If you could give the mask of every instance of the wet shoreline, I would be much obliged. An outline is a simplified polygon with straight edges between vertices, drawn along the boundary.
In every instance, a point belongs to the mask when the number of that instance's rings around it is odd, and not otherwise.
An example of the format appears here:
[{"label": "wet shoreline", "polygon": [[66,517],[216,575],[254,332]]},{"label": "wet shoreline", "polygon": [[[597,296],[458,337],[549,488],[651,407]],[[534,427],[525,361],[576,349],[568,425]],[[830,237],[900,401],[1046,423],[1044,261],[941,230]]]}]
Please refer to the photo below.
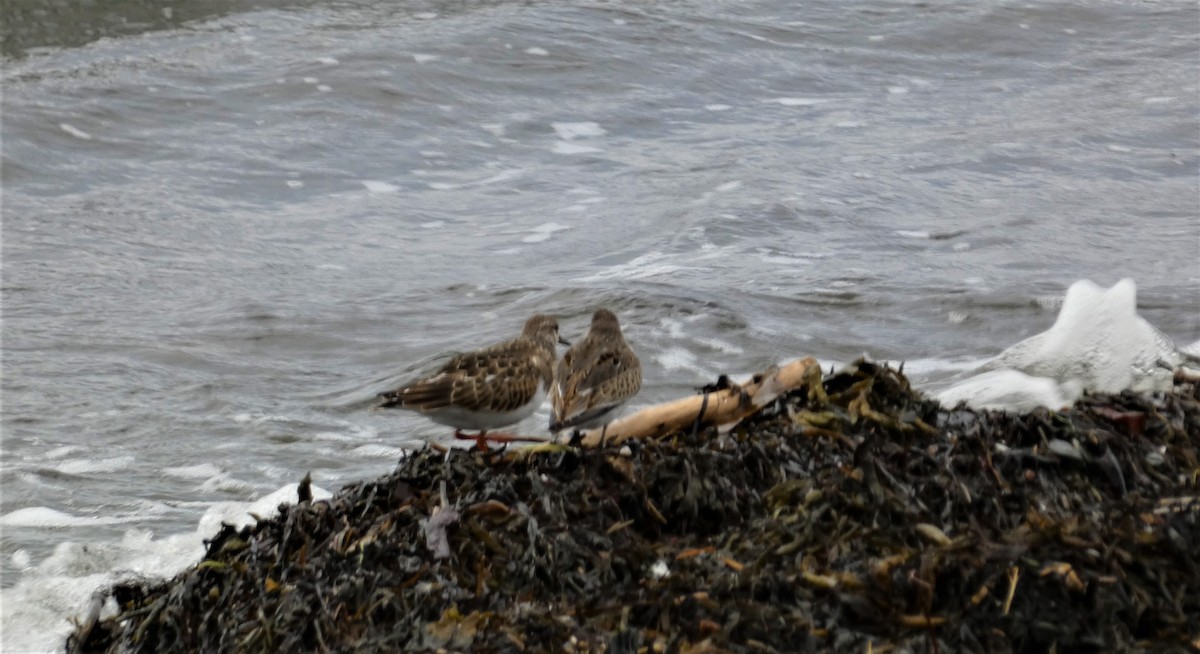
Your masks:
[{"label": "wet shoreline", "polygon": [[1027,651],[1100,649],[1142,652],[1187,645],[1194,639],[1200,574],[1189,550],[1200,534],[1200,495],[1194,475],[1200,453],[1200,389],[1184,382],[1165,395],[1087,395],[1068,410],[1014,414],[942,407],[910,388],[902,372],[859,361],[774,401],[724,434],[710,427],[600,450],[560,447],[488,453],[427,448],[407,458],[389,475],[348,486],[327,501],[303,501],[253,528],[225,528],[210,541],[203,561],[165,584],[130,582],[112,590],[122,616],[102,620],[76,642],[79,651],[284,650],[674,652],[717,651]]}]

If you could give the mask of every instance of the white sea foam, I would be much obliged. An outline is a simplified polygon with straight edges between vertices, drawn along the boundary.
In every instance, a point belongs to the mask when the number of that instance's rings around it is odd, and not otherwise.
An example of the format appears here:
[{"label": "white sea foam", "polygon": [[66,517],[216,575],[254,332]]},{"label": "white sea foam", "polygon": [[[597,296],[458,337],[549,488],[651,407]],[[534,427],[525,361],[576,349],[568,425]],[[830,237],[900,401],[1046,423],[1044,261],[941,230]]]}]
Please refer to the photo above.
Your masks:
[{"label": "white sea foam", "polygon": [[534,243],[543,242],[549,240],[553,233],[570,229],[570,226],[552,222],[548,222],[535,227],[530,234],[520,240],[525,243]]},{"label": "white sea foam", "polygon": [[549,52],[545,49],[540,47],[530,47],[525,50],[525,53],[536,56],[548,56]]},{"label": "white sea foam", "polygon": [[114,517],[84,517],[72,515],[46,507],[29,507],[13,511],[0,517],[0,526],[9,527],[38,528],[63,528],[92,526],[110,524],[118,524],[130,520]]},{"label": "white sea foam", "polygon": [[131,455],[94,460],[90,459],[69,460],[55,466],[55,470],[64,474],[83,475],[91,473],[112,472],[126,468],[133,464],[135,458]]},{"label": "white sea foam", "polygon": [[[7,652],[60,652],[71,627],[70,618],[86,613],[94,593],[126,578],[167,578],[197,561],[204,554],[203,540],[216,534],[222,521],[241,526],[255,522],[250,512],[265,518],[274,516],[280,503],[295,503],[298,484],[290,484],[253,503],[226,502],[211,506],[201,519],[195,531],[157,539],[146,530],[129,530],[119,542],[61,542],[44,561],[34,564],[28,554],[13,553],[13,561],[22,571],[16,583],[0,590],[0,650]],[[331,494],[320,487],[312,486],[314,500],[329,498]],[[63,514],[46,509],[32,513],[24,509],[24,516]],[[101,615],[111,615],[115,607],[110,599]]]},{"label": "white sea foam", "polygon": [[825,99],[790,97],[781,97],[768,100],[767,101],[789,107],[810,107],[829,102]]},{"label": "white sea foam", "polygon": [[881,362],[898,369],[902,365],[906,374],[913,375],[934,375],[940,373],[953,373],[974,370],[984,363],[985,359],[972,358],[962,359],[948,359],[929,357],[901,361],[893,360]]},{"label": "white sea foam", "polygon": [[656,252],[649,252],[622,264],[615,265],[594,274],[576,278],[575,281],[599,281],[615,279],[643,279],[665,275],[669,275],[687,269],[683,266],[664,262],[666,255]]},{"label": "white sea foam", "polygon": [[70,445],[66,446],[62,446],[51,450],[42,455],[47,459],[58,459],[63,457],[83,450],[84,448],[80,446]]},{"label": "white sea foam", "polygon": [[414,53],[412,56],[416,63],[421,64],[432,62],[438,60],[439,56],[434,54]]},{"label": "white sea foam", "polygon": [[188,479],[207,479],[222,474],[222,470],[216,465],[209,463],[202,463],[189,466],[180,466],[163,468],[163,473],[170,476],[178,477]]},{"label": "white sea foam", "polygon": [[696,337],[692,337],[692,340],[698,344],[705,346],[717,351],[730,354],[740,354],[744,353],[744,348],[733,343],[719,339],[714,338]]},{"label": "white sea foam", "polygon": [[941,392],[938,398],[949,405],[963,400],[972,406],[1022,411],[1037,406],[1056,408],[1074,401],[1083,390],[1113,393],[1130,390],[1141,392],[1166,390],[1171,384],[1174,368],[1182,364],[1184,358],[1171,341],[1138,314],[1136,308],[1136,285],[1132,279],[1124,279],[1105,290],[1089,280],[1078,281],[1068,289],[1054,324],[1047,330],[1011,346],[980,368],[980,374],[968,378]]},{"label": "white sea foam", "polygon": [[366,189],[371,193],[393,193],[398,191],[399,187],[390,183],[372,180],[362,180],[361,182]]},{"label": "white sea foam", "polygon": [[1200,339],[1179,349],[1180,353],[1196,358],[1200,358]]},{"label": "white sea foam", "polygon": [[406,454],[406,449],[379,444],[366,444],[353,449],[350,454],[366,458],[389,459],[395,460],[401,458]]},{"label": "white sea foam", "polygon": [[246,481],[233,478],[223,472],[204,480],[200,485],[199,490],[207,492],[217,491],[231,493],[237,493],[249,491],[253,489],[254,485]]},{"label": "white sea foam", "polygon": [[600,148],[567,141],[557,141],[552,149],[554,153],[559,154],[573,155],[578,154],[598,153],[604,151]]},{"label": "white sea foam", "polygon": [[1027,412],[1042,406],[1057,409],[1070,405],[1080,396],[1081,387],[1076,383],[1066,387],[1049,378],[1031,376],[1015,370],[1004,369],[989,371],[972,377],[939,394],[938,399],[944,406],[951,407],[962,401],[977,409],[991,409]]},{"label": "white sea foam", "polygon": [[[459,189],[480,187],[505,182],[519,177],[525,172],[521,169],[508,169],[482,179],[460,182],[447,182],[433,181],[427,183],[430,188],[436,190],[455,190]],[[428,174],[425,170],[421,172]]]},{"label": "white sea foam", "polygon": [[506,128],[504,124],[500,123],[481,123],[479,127],[497,137],[503,137],[506,133]]},{"label": "white sea foam", "polygon": [[92,136],[86,132],[71,125],[66,123],[60,123],[60,128],[72,136],[84,140],[91,140]]},{"label": "white sea foam", "polygon": [[603,136],[607,133],[600,125],[594,122],[553,122],[552,127],[560,138],[567,140],[579,138],[591,138]]},{"label": "white sea foam", "polygon": [[654,359],[664,371],[681,371],[698,372],[705,376],[708,372],[698,364],[698,359],[695,353],[681,347],[669,347],[655,354]]}]

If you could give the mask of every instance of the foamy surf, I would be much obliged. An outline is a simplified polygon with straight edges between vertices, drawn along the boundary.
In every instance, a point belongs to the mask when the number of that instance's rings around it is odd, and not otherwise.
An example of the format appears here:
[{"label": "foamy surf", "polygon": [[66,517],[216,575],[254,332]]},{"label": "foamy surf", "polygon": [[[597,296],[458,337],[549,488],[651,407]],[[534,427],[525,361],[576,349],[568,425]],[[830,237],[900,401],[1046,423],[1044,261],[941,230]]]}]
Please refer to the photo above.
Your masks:
[{"label": "foamy surf", "polygon": [[[253,502],[221,502],[210,505],[193,532],[157,538],[148,530],[128,530],[119,542],[100,542],[72,541],[60,543],[47,558],[34,564],[26,550],[19,549],[10,556],[11,564],[22,572],[16,585],[0,589],[0,650],[7,652],[61,652],[72,627],[71,618],[81,619],[90,610],[99,609],[102,615],[114,614],[117,608],[111,599],[104,600],[103,592],[119,581],[131,578],[147,579],[168,578],[198,561],[204,552],[203,540],[216,534],[223,522],[241,527],[255,523],[254,514],[266,519],[277,515],[279,505],[296,503],[298,484],[291,483]],[[0,524],[8,534],[17,529],[50,529],[85,526],[126,521],[118,518],[72,516],[44,507],[29,507],[0,517]],[[312,491],[314,500],[328,499],[332,493],[314,485]]]},{"label": "foamy surf", "polygon": [[1086,391],[1117,393],[1127,390],[1142,392],[1164,391],[1170,388],[1175,369],[1186,364],[1187,352],[1175,347],[1172,341],[1138,314],[1134,279],[1122,279],[1107,290],[1088,280],[1076,281],[1067,291],[1054,324],[1048,329],[1011,346],[983,366],[973,375],[940,392],[937,399],[949,406],[961,402],[975,408],[1027,411],[1040,406],[1055,409],[1071,404]]}]

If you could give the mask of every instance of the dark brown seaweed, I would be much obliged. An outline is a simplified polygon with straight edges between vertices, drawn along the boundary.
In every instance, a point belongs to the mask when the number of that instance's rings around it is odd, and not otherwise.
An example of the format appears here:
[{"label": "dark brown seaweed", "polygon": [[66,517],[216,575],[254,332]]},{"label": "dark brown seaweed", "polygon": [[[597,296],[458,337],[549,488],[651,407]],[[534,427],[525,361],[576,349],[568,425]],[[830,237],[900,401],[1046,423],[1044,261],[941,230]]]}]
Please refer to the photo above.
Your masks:
[{"label": "dark brown seaweed", "polygon": [[410,455],[388,476],[346,487],[331,499],[284,507],[280,516],[239,532],[227,526],[210,541],[203,561],[166,583],[114,587],[121,613],[74,634],[68,646],[82,652],[857,652],[1029,652],[1196,651],[1200,637],[1200,391],[1185,382],[1164,396],[1088,395],[1066,412],[1042,410],[1023,415],[943,407],[914,391],[900,372],[862,361],[822,379],[819,374],[723,435],[710,429],[599,450],[557,446],[494,453],[427,448]]}]

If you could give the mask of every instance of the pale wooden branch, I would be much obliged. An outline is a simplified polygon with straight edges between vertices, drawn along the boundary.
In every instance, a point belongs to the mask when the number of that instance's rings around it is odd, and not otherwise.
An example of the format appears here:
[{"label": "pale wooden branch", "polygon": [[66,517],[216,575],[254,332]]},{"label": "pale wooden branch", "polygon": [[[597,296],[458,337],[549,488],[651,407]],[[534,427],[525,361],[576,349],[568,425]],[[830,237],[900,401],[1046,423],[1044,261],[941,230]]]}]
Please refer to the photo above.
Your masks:
[{"label": "pale wooden branch", "polygon": [[[752,414],[782,394],[803,384],[809,368],[818,364],[813,357],[806,357],[781,366],[774,366],[740,385],[708,393],[689,396],[673,401],[647,407],[609,424],[604,434],[605,444],[617,444],[630,439],[653,438],[680,430],[690,429],[698,423],[702,427],[733,424]],[[602,427],[583,432],[582,447],[595,447],[600,444]]]}]

